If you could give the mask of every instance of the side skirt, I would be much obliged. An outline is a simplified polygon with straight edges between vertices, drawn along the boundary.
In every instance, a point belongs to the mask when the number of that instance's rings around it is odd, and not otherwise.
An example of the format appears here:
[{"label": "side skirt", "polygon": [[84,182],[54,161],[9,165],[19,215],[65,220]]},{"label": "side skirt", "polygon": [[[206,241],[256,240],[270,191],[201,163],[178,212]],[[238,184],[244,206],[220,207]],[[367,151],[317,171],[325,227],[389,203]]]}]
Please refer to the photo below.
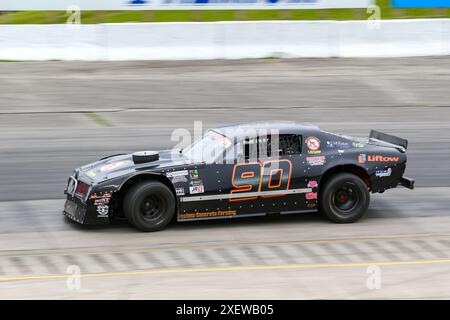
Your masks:
[{"label": "side skirt", "polygon": [[[215,217],[196,218],[188,219],[179,219],[177,216],[177,222],[201,221],[204,220],[221,220],[237,218],[256,217],[275,215],[272,213],[256,213],[252,214],[243,214],[231,216]],[[311,210],[289,211],[283,211],[278,214],[282,215],[298,214],[307,213],[313,213],[318,212],[318,209],[311,209]]]}]

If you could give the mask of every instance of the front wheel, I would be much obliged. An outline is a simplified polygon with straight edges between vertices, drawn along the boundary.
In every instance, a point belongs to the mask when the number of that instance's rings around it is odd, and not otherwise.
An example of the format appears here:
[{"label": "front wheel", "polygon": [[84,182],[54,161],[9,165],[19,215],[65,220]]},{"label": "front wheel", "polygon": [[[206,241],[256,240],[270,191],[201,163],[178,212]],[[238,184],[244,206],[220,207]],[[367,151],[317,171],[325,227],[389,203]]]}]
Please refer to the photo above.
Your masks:
[{"label": "front wheel", "polygon": [[127,193],[124,199],[123,205],[123,209],[126,217],[131,224],[142,231],[150,232],[164,229],[171,221],[175,213],[175,198],[171,190],[165,185],[157,181],[151,181],[147,182],[144,182],[134,185]]},{"label": "front wheel", "polygon": [[319,201],[319,207],[322,214],[323,214],[330,220],[337,223],[351,223],[360,219],[367,211],[370,201],[370,196],[368,188],[364,181],[356,175],[348,173],[341,173],[336,175],[335,175],[328,180],[320,194]]}]

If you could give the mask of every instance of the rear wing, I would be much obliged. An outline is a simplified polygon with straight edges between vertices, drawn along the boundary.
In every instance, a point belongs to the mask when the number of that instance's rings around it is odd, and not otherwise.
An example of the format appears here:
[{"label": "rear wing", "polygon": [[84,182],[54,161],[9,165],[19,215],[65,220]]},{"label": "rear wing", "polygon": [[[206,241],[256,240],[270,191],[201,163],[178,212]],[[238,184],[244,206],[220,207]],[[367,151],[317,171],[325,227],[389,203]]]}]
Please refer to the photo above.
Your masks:
[{"label": "rear wing", "polygon": [[395,147],[402,149],[402,151],[406,151],[406,150],[408,146],[408,140],[404,139],[391,135],[380,132],[375,130],[371,130],[369,138],[369,141],[381,142],[385,144],[389,144]]}]

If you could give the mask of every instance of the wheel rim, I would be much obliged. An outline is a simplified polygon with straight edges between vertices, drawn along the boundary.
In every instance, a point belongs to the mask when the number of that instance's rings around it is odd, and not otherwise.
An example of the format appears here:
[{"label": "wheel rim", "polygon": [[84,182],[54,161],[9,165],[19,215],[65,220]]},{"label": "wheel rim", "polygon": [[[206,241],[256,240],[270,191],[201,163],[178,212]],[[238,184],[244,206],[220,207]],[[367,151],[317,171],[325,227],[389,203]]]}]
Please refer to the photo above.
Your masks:
[{"label": "wheel rim", "polygon": [[149,221],[153,221],[159,219],[164,211],[165,205],[164,201],[159,197],[155,195],[150,195],[145,197],[141,203],[140,208],[140,213],[144,220]]},{"label": "wheel rim", "polygon": [[335,208],[339,210],[342,214],[350,214],[358,205],[360,201],[360,195],[359,190],[355,184],[349,182],[345,182],[338,187],[333,193],[332,197]]}]

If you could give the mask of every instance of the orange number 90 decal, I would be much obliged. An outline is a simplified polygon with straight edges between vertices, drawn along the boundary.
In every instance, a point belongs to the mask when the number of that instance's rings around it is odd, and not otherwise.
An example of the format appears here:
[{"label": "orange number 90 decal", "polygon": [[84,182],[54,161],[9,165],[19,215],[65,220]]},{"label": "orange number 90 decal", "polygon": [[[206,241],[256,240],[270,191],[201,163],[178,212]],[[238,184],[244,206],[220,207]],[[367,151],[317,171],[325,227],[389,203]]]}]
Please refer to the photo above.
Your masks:
[{"label": "orange number 90 decal", "polygon": [[[262,167],[261,163],[255,162],[250,163],[244,163],[236,164],[233,169],[232,183],[233,189],[231,190],[231,194],[239,192],[259,192],[259,185],[261,184],[262,176]],[[230,201],[235,201],[252,200],[258,197],[250,197],[248,198],[230,199]]]},{"label": "orange number 90 decal", "polygon": [[[233,169],[232,181],[231,181],[233,188],[230,193],[249,192],[274,191],[277,190],[289,190],[292,171],[292,164],[290,160],[284,159],[282,160],[270,160],[262,163],[256,162],[236,164]],[[231,202],[237,201],[252,200],[256,199],[259,196],[254,196],[250,197],[234,199],[230,199]],[[282,195],[266,196],[266,197],[284,196]]]}]

